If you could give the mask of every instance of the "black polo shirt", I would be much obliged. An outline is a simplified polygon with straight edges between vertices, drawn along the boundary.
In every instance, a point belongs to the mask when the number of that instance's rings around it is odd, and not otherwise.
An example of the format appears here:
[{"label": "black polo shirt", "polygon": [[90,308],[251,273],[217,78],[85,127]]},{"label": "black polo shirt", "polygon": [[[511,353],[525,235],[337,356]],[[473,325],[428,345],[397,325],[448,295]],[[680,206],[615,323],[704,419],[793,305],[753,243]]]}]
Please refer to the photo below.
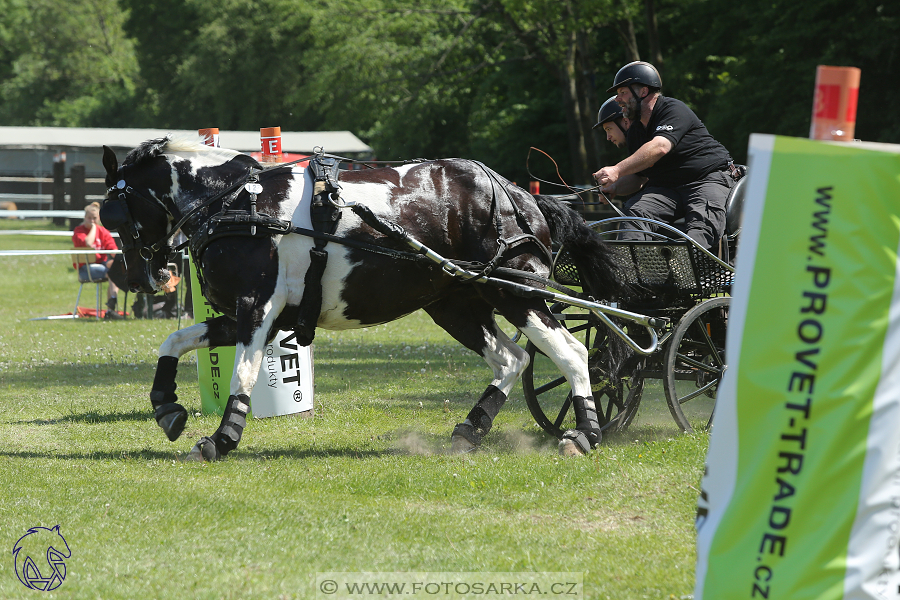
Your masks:
[{"label": "black polo shirt", "polygon": [[710,173],[726,169],[731,158],[727,150],[711,136],[705,126],[688,106],[677,99],[659,96],[645,130],[638,121],[628,129],[626,139],[629,151],[632,154],[645,143],[656,136],[663,136],[672,142],[672,149],[653,166],[637,174],[649,179],[647,186],[668,187],[676,187],[701,179]]}]

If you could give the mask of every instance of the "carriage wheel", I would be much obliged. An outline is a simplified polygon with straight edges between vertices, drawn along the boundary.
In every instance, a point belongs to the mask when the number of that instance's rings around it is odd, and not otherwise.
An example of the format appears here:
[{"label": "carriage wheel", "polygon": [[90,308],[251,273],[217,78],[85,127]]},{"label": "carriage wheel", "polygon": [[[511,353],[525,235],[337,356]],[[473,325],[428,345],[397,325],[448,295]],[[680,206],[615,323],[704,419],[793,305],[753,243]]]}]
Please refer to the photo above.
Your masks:
[{"label": "carriage wheel", "polygon": [[[590,317],[587,313],[565,313],[569,316],[580,316],[579,320],[565,320],[560,322],[588,349],[590,381],[602,430],[623,431],[630,425],[637,411],[644,385],[643,379],[639,374],[642,363],[629,365],[627,377],[609,378],[608,359],[609,332],[606,326]],[[550,359],[529,342],[526,347],[530,360],[522,378],[524,393],[528,408],[540,427],[559,439],[567,429],[575,428],[575,417],[571,401],[571,389],[566,379]],[[558,304],[551,307],[551,312],[558,313],[568,305]]]},{"label": "carriage wheel", "polygon": [[725,356],[725,335],[731,297],[717,297],[702,302],[688,311],[678,323],[667,346],[665,362],[665,382],[664,389],[671,414],[680,427],[686,432],[692,432],[696,429],[708,430],[712,424],[718,385],[727,367]]}]

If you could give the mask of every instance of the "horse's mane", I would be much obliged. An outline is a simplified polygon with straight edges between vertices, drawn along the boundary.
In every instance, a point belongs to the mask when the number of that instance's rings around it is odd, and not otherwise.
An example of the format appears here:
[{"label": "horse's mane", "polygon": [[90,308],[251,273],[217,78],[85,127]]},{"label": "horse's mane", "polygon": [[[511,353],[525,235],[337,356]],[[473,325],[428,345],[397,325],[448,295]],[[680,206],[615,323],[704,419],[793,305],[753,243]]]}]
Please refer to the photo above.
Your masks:
[{"label": "horse's mane", "polygon": [[146,141],[128,153],[123,162],[123,166],[127,165],[136,166],[147,160],[154,158],[162,154],[177,153],[194,153],[220,156],[223,163],[242,153],[232,150],[212,147],[204,144],[199,134],[195,136],[177,136],[169,134],[164,137]]}]

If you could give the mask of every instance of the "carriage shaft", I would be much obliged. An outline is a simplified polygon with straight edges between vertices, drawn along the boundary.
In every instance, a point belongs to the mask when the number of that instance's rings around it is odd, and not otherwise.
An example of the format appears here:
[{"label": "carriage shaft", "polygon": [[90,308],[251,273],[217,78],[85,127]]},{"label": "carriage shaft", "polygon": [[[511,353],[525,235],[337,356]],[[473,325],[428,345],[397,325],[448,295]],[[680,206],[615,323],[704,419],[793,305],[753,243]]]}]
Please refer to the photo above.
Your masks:
[{"label": "carriage shaft", "polygon": [[[549,301],[560,302],[588,310],[602,321],[633,350],[644,355],[651,355],[658,350],[658,333],[655,328],[664,324],[663,320],[591,301],[502,279],[495,278],[465,269],[447,259],[404,232],[403,236],[406,243],[418,252],[439,265],[443,271],[452,276],[474,283],[479,283],[504,289],[522,297],[534,297]],[[644,348],[630,338],[627,333],[617,326],[607,315],[633,322],[644,327],[650,335],[650,347]]]}]

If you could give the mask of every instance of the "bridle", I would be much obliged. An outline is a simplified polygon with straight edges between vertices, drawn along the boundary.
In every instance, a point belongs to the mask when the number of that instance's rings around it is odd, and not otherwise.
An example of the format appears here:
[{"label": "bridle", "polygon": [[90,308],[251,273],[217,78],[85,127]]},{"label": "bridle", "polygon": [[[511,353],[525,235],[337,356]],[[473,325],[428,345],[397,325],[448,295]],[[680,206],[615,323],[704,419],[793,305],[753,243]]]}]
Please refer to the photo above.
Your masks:
[{"label": "bridle", "polygon": [[[188,244],[187,241],[175,248],[169,243],[173,233],[177,231],[200,211],[223,199],[223,210],[235,199],[242,189],[246,189],[254,202],[256,194],[261,193],[262,189],[258,182],[261,173],[283,168],[312,159],[305,157],[288,162],[264,167],[252,166],[232,185],[200,202],[177,220],[171,209],[161,200],[153,196],[149,196],[127,184],[122,170],[131,165],[124,165],[119,169],[119,182],[107,189],[107,197],[100,209],[100,218],[105,227],[112,230],[119,230],[123,251],[127,252],[137,249],[139,255],[148,265],[157,254],[164,250],[167,257]],[[168,227],[167,233],[152,244],[145,243],[142,233],[142,225],[134,219],[128,205],[128,198],[136,199],[164,212],[169,223],[176,222]],[[406,164],[422,162],[426,159],[419,159],[400,161],[361,161],[325,153],[319,145],[312,150],[316,156],[336,158],[342,162],[370,164]]]},{"label": "bridle", "polygon": [[127,199],[129,196],[140,200],[165,212],[167,216],[171,218],[171,212],[162,201],[154,197],[149,197],[128,185],[123,178],[107,190],[107,199],[100,208],[100,220],[107,228],[119,231],[124,251],[131,251],[137,248],[140,256],[146,261],[150,261],[157,252],[163,247],[163,243],[168,240],[169,236],[151,245],[146,245],[142,238],[142,225],[134,219],[128,205]]},{"label": "bridle", "polygon": [[144,242],[142,235],[142,225],[134,219],[128,205],[128,198],[134,198],[165,212],[168,222],[175,221],[175,216],[165,203],[153,196],[149,197],[127,184],[123,176],[116,184],[107,190],[107,198],[100,210],[100,220],[108,229],[125,230],[120,231],[123,251],[130,251],[137,248],[139,256],[149,263],[160,250],[165,250],[168,257],[175,249],[169,243],[171,232],[176,232],[196,213],[227,196],[234,194],[247,184],[255,183],[262,170],[252,167],[236,183],[204,200],[181,217],[174,225],[170,226],[165,236],[151,244]]}]

